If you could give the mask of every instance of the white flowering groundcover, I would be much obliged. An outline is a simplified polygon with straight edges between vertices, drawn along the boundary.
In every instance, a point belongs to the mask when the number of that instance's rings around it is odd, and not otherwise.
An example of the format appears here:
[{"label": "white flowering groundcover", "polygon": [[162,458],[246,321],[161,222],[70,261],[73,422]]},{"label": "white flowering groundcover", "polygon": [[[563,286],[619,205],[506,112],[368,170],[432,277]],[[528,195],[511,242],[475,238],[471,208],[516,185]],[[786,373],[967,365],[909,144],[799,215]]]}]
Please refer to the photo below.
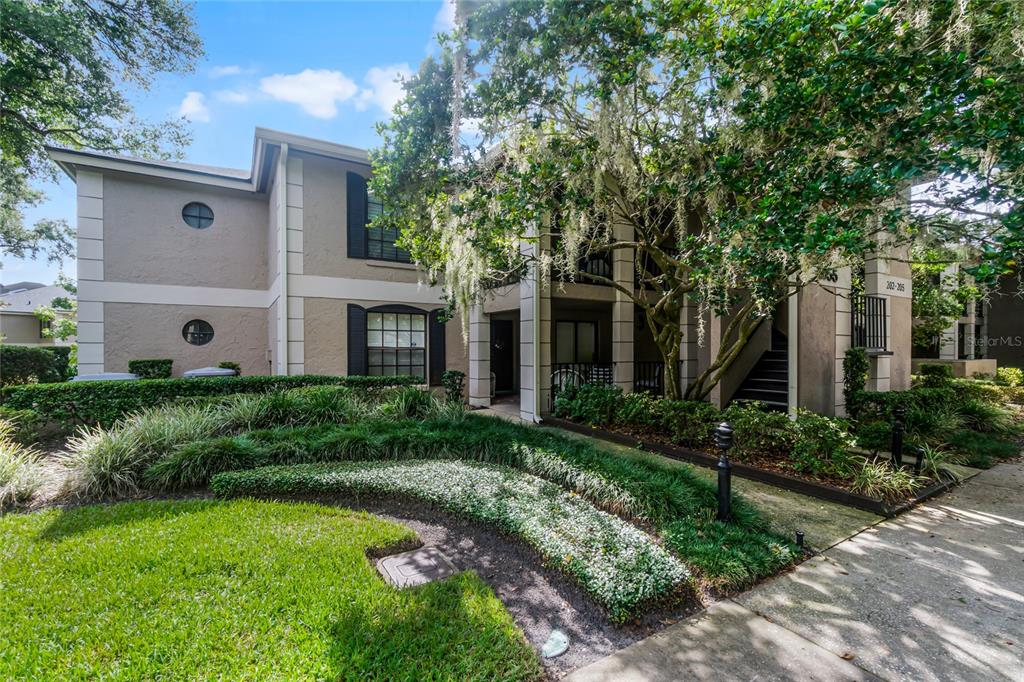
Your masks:
[{"label": "white flowering groundcover", "polygon": [[211,481],[211,487],[219,496],[312,494],[362,494],[410,496],[471,519],[487,523],[518,537],[538,551],[548,563],[572,576],[596,601],[606,607],[612,620],[623,621],[638,613],[641,606],[678,595],[691,577],[686,567],[641,530],[551,482],[507,467],[462,461],[407,460],[398,462],[352,462],[268,467],[217,474]]}]

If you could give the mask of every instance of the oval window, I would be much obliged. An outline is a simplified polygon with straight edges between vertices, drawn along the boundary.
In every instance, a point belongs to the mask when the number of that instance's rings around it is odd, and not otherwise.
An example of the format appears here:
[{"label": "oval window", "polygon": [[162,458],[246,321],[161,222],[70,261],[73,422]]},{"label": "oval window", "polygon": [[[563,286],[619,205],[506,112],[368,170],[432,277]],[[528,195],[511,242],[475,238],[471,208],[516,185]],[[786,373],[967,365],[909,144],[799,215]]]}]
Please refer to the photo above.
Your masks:
[{"label": "oval window", "polygon": [[214,335],[214,331],[211,325],[207,321],[196,319],[190,321],[185,324],[182,330],[182,335],[185,341],[193,345],[199,346],[204,345],[211,341]]},{"label": "oval window", "polygon": [[182,210],[182,216],[185,223],[194,228],[199,229],[205,229],[211,226],[214,219],[214,215],[212,209],[205,204],[198,202],[190,202]]}]

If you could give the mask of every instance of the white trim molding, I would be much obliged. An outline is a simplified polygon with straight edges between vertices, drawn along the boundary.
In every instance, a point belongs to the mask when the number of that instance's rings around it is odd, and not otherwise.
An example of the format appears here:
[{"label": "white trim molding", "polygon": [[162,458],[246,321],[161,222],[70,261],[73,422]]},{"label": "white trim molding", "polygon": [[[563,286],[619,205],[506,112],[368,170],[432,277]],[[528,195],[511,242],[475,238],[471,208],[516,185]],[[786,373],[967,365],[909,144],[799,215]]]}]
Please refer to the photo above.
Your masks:
[{"label": "white trim molding", "polygon": [[80,332],[78,336],[78,373],[84,375],[102,373],[104,369],[104,314],[102,300],[95,295],[95,288],[104,284],[103,174],[95,172],[80,171],[76,178],[77,209],[76,218],[78,253],[78,294],[79,306],[78,317]]},{"label": "white trim molding", "polygon": [[297,297],[389,302],[398,301],[405,303],[434,305],[442,303],[442,293],[440,288],[411,283],[391,282],[375,280],[292,274],[288,278],[289,295]]},{"label": "white trim molding", "polygon": [[[285,251],[286,283],[290,275],[302,275],[304,270],[303,225],[303,203],[304,199],[303,162],[301,158],[288,156],[285,163],[285,188],[284,195],[285,213],[283,246]],[[290,294],[285,305],[287,345],[285,349],[287,353],[286,373],[290,375],[304,375],[305,348],[304,343],[304,307],[302,298]]]}]

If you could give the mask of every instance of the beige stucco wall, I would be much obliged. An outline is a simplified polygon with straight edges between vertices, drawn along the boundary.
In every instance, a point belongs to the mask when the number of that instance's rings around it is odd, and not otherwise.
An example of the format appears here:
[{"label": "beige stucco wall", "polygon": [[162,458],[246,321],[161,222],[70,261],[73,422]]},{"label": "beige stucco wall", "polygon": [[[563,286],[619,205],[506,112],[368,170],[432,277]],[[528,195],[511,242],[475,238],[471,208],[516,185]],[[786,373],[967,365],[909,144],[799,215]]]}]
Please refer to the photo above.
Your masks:
[{"label": "beige stucco wall", "polygon": [[[369,308],[384,305],[378,302],[321,298],[304,298],[305,372],[315,374],[343,375],[348,373],[347,358],[347,308],[350,303]],[[468,354],[463,339],[460,319],[456,316],[445,325],[446,369],[468,372]],[[438,306],[412,305],[412,307],[428,312]],[[394,303],[408,305],[400,301]],[[428,359],[429,355],[429,339],[428,335]]]},{"label": "beige stucco wall", "polygon": [[43,338],[40,334],[40,322],[34,314],[12,313],[0,312],[0,334],[4,343],[12,345],[54,345],[54,340],[50,338]]},{"label": "beige stucco wall", "polygon": [[890,389],[895,391],[909,389],[911,384],[911,366],[913,354],[912,345],[912,327],[911,298],[904,298],[890,297],[888,304],[891,310],[890,324],[891,350],[893,354],[891,362]]},{"label": "beige stucco wall", "polygon": [[[104,278],[108,281],[250,289],[265,289],[267,285],[268,235],[267,199],[265,195],[170,180],[152,181],[145,178],[116,173],[105,173],[103,186]],[[208,229],[195,229],[184,223],[181,214],[182,208],[192,201],[205,202],[214,212],[214,222]]]},{"label": "beige stucco wall", "polygon": [[[107,372],[125,372],[129,360],[168,358],[174,360],[173,374],[178,377],[186,370],[216,365],[222,361],[235,361],[241,365],[243,375],[268,374],[267,349],[267,309],[202,306],[156,305],[127,303],[104,303],[104,365]],[[182,327],[191,319],[204,319],[214,328],[214,339],[202,346],[193,346],[182,338]]]},{"label": "beige stucco wall", "polygon": [[370,174],[367,166],[297,152],[292,155],[303,159],[303,240],[304,246],[303,273],[309,275],[414,283],[425,279],[414,265],[347,258],[347,172],[351,171],[366,175]]}]

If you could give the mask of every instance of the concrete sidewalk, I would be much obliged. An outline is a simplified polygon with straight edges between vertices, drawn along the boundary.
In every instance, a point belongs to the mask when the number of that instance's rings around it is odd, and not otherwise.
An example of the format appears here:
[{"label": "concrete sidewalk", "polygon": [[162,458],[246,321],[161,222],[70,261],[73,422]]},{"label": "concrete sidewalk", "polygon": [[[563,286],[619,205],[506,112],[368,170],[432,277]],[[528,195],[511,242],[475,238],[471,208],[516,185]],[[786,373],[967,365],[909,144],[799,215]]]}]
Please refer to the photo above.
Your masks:
[{"label": "concrete sidewalk", "polygon": [[890,680],[937,681],[1024,680],[1024,462],[1000,465],[977,476],[954,491],[900,517],[875,525],[785,574],[735,598],[718,602],[702,613],[579,670],[567,678],[571,682],[653,680]]}]

